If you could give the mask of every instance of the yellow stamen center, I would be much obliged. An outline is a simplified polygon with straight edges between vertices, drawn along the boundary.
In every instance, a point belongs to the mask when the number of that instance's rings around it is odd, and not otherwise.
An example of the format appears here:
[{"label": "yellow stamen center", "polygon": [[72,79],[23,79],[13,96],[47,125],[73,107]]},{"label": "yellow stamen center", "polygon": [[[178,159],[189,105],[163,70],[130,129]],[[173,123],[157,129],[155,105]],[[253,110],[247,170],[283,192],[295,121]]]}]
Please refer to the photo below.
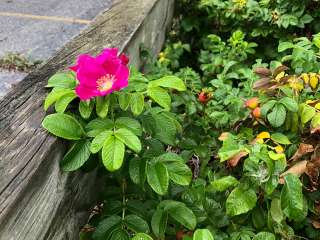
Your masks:
[{"label": "yellow stamen center", "polygon": [[111,89],[116,79],[114,75],[108,74],[105,75],[98,79],[96,83],[97,83],[97,89],[102,92],[103,92],[107,91]]}]

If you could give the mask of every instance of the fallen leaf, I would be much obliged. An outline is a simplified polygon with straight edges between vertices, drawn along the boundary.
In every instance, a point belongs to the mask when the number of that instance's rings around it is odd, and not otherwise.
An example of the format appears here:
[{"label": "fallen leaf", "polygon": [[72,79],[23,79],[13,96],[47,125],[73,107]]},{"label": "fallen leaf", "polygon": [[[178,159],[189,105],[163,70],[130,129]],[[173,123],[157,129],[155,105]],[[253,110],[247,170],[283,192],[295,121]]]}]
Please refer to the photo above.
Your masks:
[{"label": "fallen leaf", "polygon": [[305,160],[303,161],[298,162],[291,167],[286,171],[280,175],[279,182],[280,184],[284,184],[284,176],[290,173],[291,173],[298,176],[299,177],[304,173],[305,173],[307,169],[307,165],[308,161]]},{"label": "fallen leaf", "polygon": [[242,158],[248,155],[248,152],[244,151],[240,151],[239,153],[235,155],[231,158],[228,160],[228,164],[230,167],[234,167],[237,166],[237,165],[241,159]]},{"label": "fallen leaf", "polygon": [[295,153],[291,158],[290,160],[295,161],[299,160],[300,158],[308,153],[310,153],[314,151],[314,147],[313,146],[309,144],[301,143],[299,146],[298,150]]}]

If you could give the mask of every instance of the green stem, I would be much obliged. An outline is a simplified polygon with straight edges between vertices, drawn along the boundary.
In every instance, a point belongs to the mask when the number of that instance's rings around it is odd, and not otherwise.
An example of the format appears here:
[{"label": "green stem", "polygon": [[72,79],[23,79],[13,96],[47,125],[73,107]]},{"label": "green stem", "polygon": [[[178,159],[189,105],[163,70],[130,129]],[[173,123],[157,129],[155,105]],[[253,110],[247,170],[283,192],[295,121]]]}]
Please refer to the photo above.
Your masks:
[{"label": "green stem", "polygon": [[126,181],[124,178],[122,181],[122,219],[123,221],[125,217],[126,207],[126,198],[125,193],[126,185]]}]

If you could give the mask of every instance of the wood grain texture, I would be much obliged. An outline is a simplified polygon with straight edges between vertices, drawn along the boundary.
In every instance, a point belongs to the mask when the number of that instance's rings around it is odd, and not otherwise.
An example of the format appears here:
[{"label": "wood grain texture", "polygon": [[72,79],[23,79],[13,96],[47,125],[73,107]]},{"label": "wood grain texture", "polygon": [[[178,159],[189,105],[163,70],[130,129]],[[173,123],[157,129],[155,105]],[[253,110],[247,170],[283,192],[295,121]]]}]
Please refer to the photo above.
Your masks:
[{"label": "wood grain texture", "polygon": [[82,53],[96,54],[106,47],[117,47],[130,55],[132,65],[140,66],[139,49],[141,43],[152,50],[154,54],[158,53],[164,41],[166,29],[172,17],[173,7],[173,0],[119,0],[114,2],[113,7],[109,10],[100,14],[88,28],[68,43],[40,68],[31,73],[0,101],[0,236],[0,240],[57,240],[78,239],[78,230],[87,218],[89,206],[94,202],[95,183],[95,173],[84,173],[80,172],[70,173],[62,173],[59,168],[59,163],[66,149],[66,143],[51,136],[41,127],[41,122],[45,115],[43,108],[43,101],[47,93],[45,86],[48,78],[56,72],[64,69],[75,61],[76,57]]}]

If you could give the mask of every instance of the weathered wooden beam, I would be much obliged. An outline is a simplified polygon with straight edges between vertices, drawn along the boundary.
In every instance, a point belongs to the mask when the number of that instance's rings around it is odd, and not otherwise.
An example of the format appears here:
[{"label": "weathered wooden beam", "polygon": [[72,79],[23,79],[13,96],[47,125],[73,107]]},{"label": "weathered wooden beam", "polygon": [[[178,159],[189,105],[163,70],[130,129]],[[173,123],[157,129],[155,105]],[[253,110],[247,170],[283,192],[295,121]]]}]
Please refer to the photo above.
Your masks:
[{"label": "weathered wooden beam", "polygon": [[41,127],[41,122],[45,115],[43,108],[43,101],[47,93],[45,86],[48,78],[56,72],[64,69],[75,61],[76,57],[82,53],[96,54],[106,47],[117,47],[130,55],[132,64],[140,66],[139,49],[141,42],[156,54],[161,48],[164,41],[165,31],[171,21],[173,10],[173,0],[119,0],[114,2],[112,8],[100,14],[88,28],[68,43],[40,68],[30,74],[0,101],[0,240],[57,240],[78,239],[79,228],[87,218],[89,206],[93,203],[95,188],[95,173],[63,173],[59,168],[59,163],[66,149],[66,143],[51,136]]}]

